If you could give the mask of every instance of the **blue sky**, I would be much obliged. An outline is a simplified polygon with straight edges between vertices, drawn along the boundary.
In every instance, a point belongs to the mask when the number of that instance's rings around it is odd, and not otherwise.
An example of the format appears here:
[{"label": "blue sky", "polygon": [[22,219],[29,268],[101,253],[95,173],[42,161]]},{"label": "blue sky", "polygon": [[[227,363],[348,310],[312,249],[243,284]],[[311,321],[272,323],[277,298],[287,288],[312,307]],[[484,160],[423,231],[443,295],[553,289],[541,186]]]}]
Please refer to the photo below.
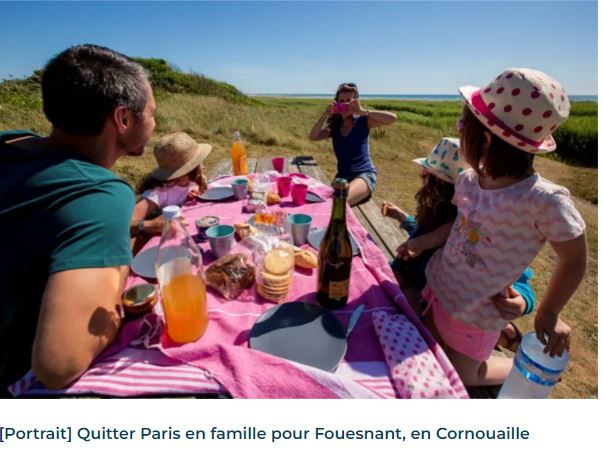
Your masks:
[{"label": "blue sky", "polygon": [[72,45],[85,42],[104,45],[131,56],[164,58],[185,71],[191,70],[233,84],[246,93],[331,93],[341,81],[356,82],[363,94],[452,94],[463,84],[484,85],[507,67],[530,67],[543,70],[559,80],[570,94],[597,94],[597,2],[576,1],[562,2],[459,2],[440,2],[110,2],[0,2],[0,79],[24,76],[41,67],[51,56]]}]

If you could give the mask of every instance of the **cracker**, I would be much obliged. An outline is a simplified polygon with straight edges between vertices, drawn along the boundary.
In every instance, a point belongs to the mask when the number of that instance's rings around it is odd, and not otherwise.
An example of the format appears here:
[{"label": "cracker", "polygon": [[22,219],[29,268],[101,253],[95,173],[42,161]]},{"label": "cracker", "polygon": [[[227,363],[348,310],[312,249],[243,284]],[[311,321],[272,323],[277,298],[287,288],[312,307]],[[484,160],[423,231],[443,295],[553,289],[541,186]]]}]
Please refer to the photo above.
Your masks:
[{"label": "cracker", "polygon": [[265,271],[275,275],[283,275],[288,273],[292,268],[292,259],[290,253],[282,249],[277,248],[267,252],[264,258],[264,263],[263,263]]}]

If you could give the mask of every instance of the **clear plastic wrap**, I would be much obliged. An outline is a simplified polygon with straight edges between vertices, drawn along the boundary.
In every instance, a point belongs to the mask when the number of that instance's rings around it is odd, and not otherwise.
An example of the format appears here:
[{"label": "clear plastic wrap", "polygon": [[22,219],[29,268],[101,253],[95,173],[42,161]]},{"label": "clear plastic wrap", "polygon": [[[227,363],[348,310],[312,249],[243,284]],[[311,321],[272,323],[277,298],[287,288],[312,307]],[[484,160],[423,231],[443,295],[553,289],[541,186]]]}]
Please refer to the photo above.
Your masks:
[{"label": "clear plastic wrap", "polygon": [[243,290],[252,285],[255,279],[255,272],[254,265],[249,263],[246,256],[242,253],[236,253],[232,254],[228,254],[220,258],[210,265],[206,271],[207,284],[217,291],[226,298],[230,300],[236,299],[240,295]]}]

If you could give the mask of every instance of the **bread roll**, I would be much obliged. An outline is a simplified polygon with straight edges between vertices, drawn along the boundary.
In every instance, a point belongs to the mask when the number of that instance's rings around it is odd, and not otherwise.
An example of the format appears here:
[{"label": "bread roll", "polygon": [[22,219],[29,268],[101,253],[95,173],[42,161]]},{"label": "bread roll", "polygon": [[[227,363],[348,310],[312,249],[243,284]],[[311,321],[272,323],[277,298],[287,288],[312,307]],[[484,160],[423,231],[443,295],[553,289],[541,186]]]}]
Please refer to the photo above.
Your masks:
[{"label": "bread roll", "polygon": [[294,255],[294,261],[295,265],[301,268],[311,269],[316,268],[318,263],[316,255],[312,251],[296,248]]}]

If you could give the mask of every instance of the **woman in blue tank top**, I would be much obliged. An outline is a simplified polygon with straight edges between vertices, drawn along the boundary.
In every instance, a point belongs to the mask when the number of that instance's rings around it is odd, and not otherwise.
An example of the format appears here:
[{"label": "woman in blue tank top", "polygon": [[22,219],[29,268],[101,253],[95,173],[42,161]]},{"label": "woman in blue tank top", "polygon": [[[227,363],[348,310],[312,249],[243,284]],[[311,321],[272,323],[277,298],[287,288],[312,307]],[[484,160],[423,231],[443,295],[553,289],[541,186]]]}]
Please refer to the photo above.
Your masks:
[{"label": "woman in blue tank top", "polygon": [[369,129],[375,127],[392,124],[396,119],[396,115],[390,112],[366,110],[361,107],[358,97],[358,89],[354,83],[344,83],[339,86],[335,95],[335,99],[327,108],[315,124],[310,133],[310,140],[322,140],[332,138],[333,147],[337,160],[337,172],[336,177],[348,179],[349,185],[348,204],[354,205],[370,197],[376,186],[376,170],[371,160],[369,150]]}]

